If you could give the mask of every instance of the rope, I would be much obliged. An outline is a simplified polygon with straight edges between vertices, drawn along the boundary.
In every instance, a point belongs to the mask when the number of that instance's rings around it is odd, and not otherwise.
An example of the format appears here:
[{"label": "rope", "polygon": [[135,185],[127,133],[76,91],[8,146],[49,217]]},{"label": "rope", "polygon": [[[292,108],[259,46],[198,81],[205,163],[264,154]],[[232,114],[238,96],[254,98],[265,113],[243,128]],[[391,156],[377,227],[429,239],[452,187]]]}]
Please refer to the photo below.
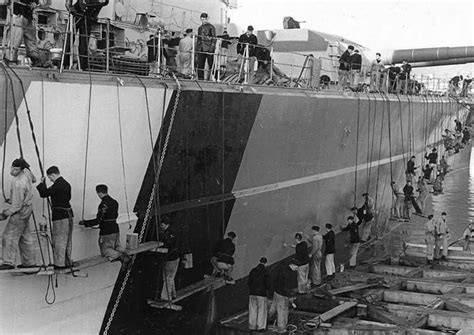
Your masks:
[{"label": "rope", "polygon": [[87,175],[88,155],[89,144],[90,126],[91,111],[92,89],[92,80],[91,73],[89,73],[89,81],[90,83],[89,92],[88,113],[87,120],[86,141],[84,171],[83,189],[82,200],[82,207],[81,220],[84,220],[85,204],[86,183],[87,179]]},{"label": "rope", "polygon": [[376,94],[374,94],[374,114],[372,124],[372,135],[370,153],[370,158],[368,158],[369,162],[371,162],[367,164],[368,168],[368,175],[366,188],[366,192],[369,193],[371,176],[372,172],[372,167],[373,157],[375,138],[376,117],[377,115],[377,101]]},{"label": "rope", "polygon": [[[1,180],[2,182],[2,194],[5,202],[7,198],[4,186],[5,184],[4,173],[5,175],[6,148],[7,150],[7,135],[8,127],[7,129],[8,117],[7,119],[8,111],[8,81],[5,81],[5,95],[4,116],[4,134],[3,151],[2,172]],[[5,72],[5,69],[3,67],[3,71]],[[5,73],[5,77],[7,77],[6,73]]]},{"label": "rope", "polygon": [[[138,239],[138,242],[141,243],[143,239],[146,227],[150,218],[150,215],[156,192],[157,192],[158,184],[162,166],[165,158],[174,121],[179,102],[181,91],[181,85],[178,79],[175,77],[177,85],[177,91],[171,116],[170,123],[166,136],[158,167],[157,173],[155,176],[155,180],[151,192],[145,216],[140,232]],[[136,259],[136,253],[132,258],[119,291],[113,307],[105,327],[104,331],[104,335],[107,335],[123,294],[124,291],[130,277],[131,271],[133,267],[134,263]]]},{"label": "rope", "polygon": [[358,101],[357,120],[357,124],[356,143],[355,164],[354,186],[354,198],[353,203],[354,201],[354,206],[356,206],[357,194],[357,180],[358,168],[357,170],[358,162],[359,142],[359,135],[360,115],[360,98],[358,94]]},{"label": "rope", "polygon": [[[13,81],[11,77],[6,69],[4,64],[0,63],[4,72],[6,75],[10,83],[11,88],[12,100],[13,104],[15,121],[16,127],[16,131],[19,147],[20,157],[24,158],[23,157],[23,154],[21,138],[20,130],[19,125],[18,111],[16,101],[13,83]],[[6,64],[9,68],[9,69],[13,71],[11,67],[10,68],[8,64]]]},{"label": "rope", "polygon": [[123,144],[122,125],[121,118],[120,95],[120,88],[119,81],[118,79],[116,83],[117,91],[117,110],[118,114],[119,132],[120,144],[121,158],[122,172],[124,187],[124,194],[125,198],[127,215],[128,216],[129,230],[132,227],[130,222],[131,222],[129,206],[128,199],[127,187],[126,178],[125,168],[124,155]]}]

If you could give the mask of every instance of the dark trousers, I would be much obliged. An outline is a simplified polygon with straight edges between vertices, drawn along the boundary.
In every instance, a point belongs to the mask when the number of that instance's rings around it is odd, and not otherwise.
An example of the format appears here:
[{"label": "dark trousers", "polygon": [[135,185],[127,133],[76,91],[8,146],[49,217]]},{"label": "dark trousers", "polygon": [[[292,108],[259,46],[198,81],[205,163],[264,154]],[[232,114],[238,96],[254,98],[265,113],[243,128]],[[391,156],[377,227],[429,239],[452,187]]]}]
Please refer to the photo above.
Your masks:
[{"label": "dark trousers", "polygon": [[203,53],[199,53],[197,56],[197,64],[198,70],[197,68],[198,78],[200,80],[204,79],[204,72],[206,61],[206,59],[208,64],[209,70],[209,78],[211,78],[212,74],[211,74],[213,62],[214,55],[213,54]]},{"label": "dark trousers", "polygon": [[[88,70],[88,50],[89,32],[92,21],[81,16],[79,17],[74,17],[76,30],[79,34],[79,45],[78,49],[79,55],[79,59],[81,70]],[[66,42],[64,64],[64,68],[69,67],[70,47],[70,34],[66,34]]]}]

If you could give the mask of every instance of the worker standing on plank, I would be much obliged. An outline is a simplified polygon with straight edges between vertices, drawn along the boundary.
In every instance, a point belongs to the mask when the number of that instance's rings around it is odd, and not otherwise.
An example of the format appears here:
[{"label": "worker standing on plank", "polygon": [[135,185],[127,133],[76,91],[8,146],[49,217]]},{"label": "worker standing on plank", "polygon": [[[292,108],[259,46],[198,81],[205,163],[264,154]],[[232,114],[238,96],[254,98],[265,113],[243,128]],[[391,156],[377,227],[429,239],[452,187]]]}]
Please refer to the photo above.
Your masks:
[{"label": "worker standing on plank", "polygon": [[298,266],[293,259],[289,265],[281,265],[277,270],[273,285],[274,289],[274,295],[271,307],[270,306],[269,317],[272,317],[276,312],[277,316],[278,333],[285,332],[288,323],[288,319],[290,300],[296,295],[297,289],[297,275],[296,273]]},{"label": "worker standing on plank", "polygon": [[168,251],[166,255],[166,261],[163,268],[162,272],[163,284],[161,295],[161,300],[171,300],[176,298],[175,277],[177,273],[180,259],[177,246],[176,235],[174,231],[170,229],[170,225],[166,217],[162,217],[160,223],[159,240]]},{"label": "worker standing on plank", "polygon": [[42,198],[50,197],[52,209],[52,238],[54,253],[54,265],[55,269],[62,269],[73,265],[71,256],[72,248],[73,218],[73,212],[70,204],[71,196],[71,186],[61,175],[57,166],[51,166],[46,172],[48,178],[53,184],[48,188],[44,177],[41,178],[41,182],[37,186],[37,190]]},{"label": "worker standing on plank", "polygon": [[434,250],[436,238],[436,229],[435,222],[433,218],[434,216],[429,214],[428,219],[428,220],[425,224],[425,232],[426,252],[427,264],[432,264],[433,262],[434,254]]},{"label": "worker standing on plank", "polygon": [[268,271],[266,267],[267,260],[264,256],[260,260],[258,265],[250,271],[248,280],[249,292],[249,329],[259,332],[264,332],[267,325],[267,296],[270,290],[271,283]]},{"label": "worker standing on plank", "polygon": [[[448,248],[449,232],[446,221],[447,213],[442,211],[441,218],[437,218],[435,221],[436,231],[435,252],[434,259],[437,261],[441,260],[445,260],[448,254]],[[442,246],[442,252],[439,250]]]},{"label": "worker standing on plank", "polygon": [[29,164],[22,158],[18,158],[13,161],[11,166],[10,173],[12,177],[10,189],[10,197],[7,201],[11,206],[0,214],[2,220],[9,218],[8,222],[4,229],[2,239],[2,255],[3,263],[0,267],[0,270],[9,270],[15,268],[15,262],[17,247],[19,248],[22,263],[17,268],[24,268],[35,267],[34,240],[32,236],[29,221],[33,211],[32,199],[33,199],[33,184],[36,180],[29,168]]}]

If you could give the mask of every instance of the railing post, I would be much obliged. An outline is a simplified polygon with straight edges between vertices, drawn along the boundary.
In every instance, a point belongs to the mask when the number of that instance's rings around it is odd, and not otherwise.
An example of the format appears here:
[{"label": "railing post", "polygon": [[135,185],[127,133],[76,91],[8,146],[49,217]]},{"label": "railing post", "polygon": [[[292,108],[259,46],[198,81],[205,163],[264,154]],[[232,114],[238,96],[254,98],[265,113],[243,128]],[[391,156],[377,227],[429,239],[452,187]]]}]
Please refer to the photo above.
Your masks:
[{"label": "railing post", "polygon": [[15,1],[11,0],[10,7],[10,13],[9,32],[10,36],[9,37],[9,60],[12,60],[13,48],[12,38],[13,36],[13,22],[14,16],[13,18],[14,8],[14,2]]},{"label": "railing post", "polygon": [[191,68],[192,72],[191,73],[191,77],[194,78],[195,76],[195,41],[196,43],[194,34],[192,37],[192,46],[191,63]]},{"label": "railing post", "polygon": [[250,60],[249,55],[249,45],[250,44],[246,43],[245,56],[244,60],[245,62],[245,83],[248,84],[249,82],[249,64]]},{"label": "railing post", "polygon": [[162,59],[161,48],[162,43],[161,28],[158,32],[158,43],[157,58],[156,63],[157,61],[157,68],[158,74],[161,74],[161,57]]},{"label": "railing post", "polygon": [[[69,64],[69,69],[71,69],[73,65],[74,59],[74,26],[73,22],[74,18],[72,14],[69,14],[69,21],[68,23],[70,31],[69,30],[70,36],[69,41],[70,45],[70,49],[69,56],[70,59]],[[78,55],[78,62],[80,59],[80,55]]]},{"label": "railing post", "polygon": [[270,50],[270,80],[273,80],[273,57],[272,59],[273,51],[273,45]]},{"label": "railing post", "polygon": [[109,49],[110,47],[110,20],[111,19],[107,18],[106,33],[106,73],[109,73],[110,67],[109,69],[110,57]]}]

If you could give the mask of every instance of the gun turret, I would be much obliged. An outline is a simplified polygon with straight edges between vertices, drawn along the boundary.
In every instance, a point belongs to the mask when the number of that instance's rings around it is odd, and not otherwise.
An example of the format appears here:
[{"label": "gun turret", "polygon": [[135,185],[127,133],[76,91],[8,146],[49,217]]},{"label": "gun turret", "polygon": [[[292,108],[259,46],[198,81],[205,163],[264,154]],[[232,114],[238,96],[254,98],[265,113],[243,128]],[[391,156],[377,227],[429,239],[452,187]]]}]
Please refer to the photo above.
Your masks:
[{"label": "gun turret", "polygon": [[385,64],[400,63],[405,59],[415,67],[433,66],[457,64],[461,64],[473,62],[474,54],[474,46],[462,46],[460,47],[445,47],[429,48],[407,49],[401,49],[384,52],[383,57]]}]

